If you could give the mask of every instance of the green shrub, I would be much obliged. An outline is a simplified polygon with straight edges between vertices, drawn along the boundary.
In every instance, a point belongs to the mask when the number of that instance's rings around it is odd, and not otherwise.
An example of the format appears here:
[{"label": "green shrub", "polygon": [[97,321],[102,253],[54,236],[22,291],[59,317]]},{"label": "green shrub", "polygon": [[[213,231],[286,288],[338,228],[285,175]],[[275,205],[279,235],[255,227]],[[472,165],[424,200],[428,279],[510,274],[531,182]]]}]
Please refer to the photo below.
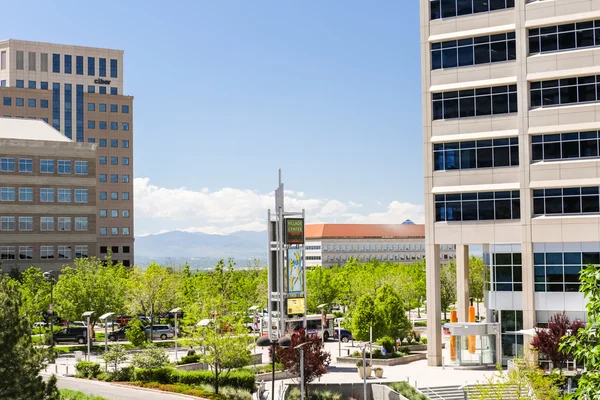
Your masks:
[{"label": "green shrub", "polygon": [[155,369],[145,369],[141,368],[134,371],[134,381],[149,382],[155,382],[163,384],[168,384],[176,382],[174,376],[176,371],[172,368],[166,367]]},{"label": "green shrub", "polygon": [[407,339],[409,343],[419,343],[421,339],[421,333],[415,330],[411,330],[409,334],[407,335]]},{"label": "green shrub", "polygon": [[399,352],[405,354],[409,354],[410,352],[409,347],[407,346],[402,346],[399,348]]},{"label": "green shrub", "polygon": [[135,367],[133,366],[127,366],[129,367],[124,367],[117,371],[110,374],[110,377],[112,381],[124,382],[129,382],[133,380],[134,376]]},{"label": "green shrub", "polygon": [[[308,400],[342,400],[341,394],[328,391],[311,391],[308,396]],[[287,400],[301,400],[301,390],[297,387],[293,387],[289,392],[287,396]]]},{"label": "green shrub", "polygon": [[101,365],[97,363],[86,361],[81,361],[76,364],[76,377],[83,378],[96,378],[101,372]]},{"label": "green shrub", "polygon": [[223,387],[219,389],[219,394],[225,396],[228,400],[252,400],[252,394],[248,391],[242,389],[238,389],[231,387]]},{"label": "green shrub", "polygon": [[[255,375],[253,371],[248,369],[232,370],[227,376],[223,375],[219,375],[219,387],[229,386],[238,389],[243,389],[250,392],[254,391],[255,385]],[[214,380],[214,371],[204,370],[202,371],[177,371],[174,376],[177,382],[184,384],[193,385],[212,384]]]},{"label": "green shrub", "polygon": [[395,340],[391,337],[387,336],[382,338],[378,341],[378,342],[386,351],[389,355],[395,351]]},{"label": "green shrub", "polygon": [[125,333],[126,338],[130,341],[133,346],[137,347],[141,347],[145,345],[147,341],[144,330],[144,327],[142,323],[139,319],[135,318],[128,323],[129,328]]},{"label": "green shrub", "polygon": [[152,369],[161,368],[165,366],[169,363],[169,359],[167,354],[164,348],[159,348],[152,344],[150,344],[143,350],[141,352],[134,355],[132,361],[132,365],[137,368]]},{"label": "green shrub", "polygon": [[421,343],[423,344],[427,344],[427,338],[425,337],[421,337]]},{"label": "green shrub", "polygon": [[[378,349],[374,349],[376,350],[373,350],[373,358],[384,358],[382,351],[383,350]],[[393,353],[388,352],[387,355],[391,355]]]},{"label": "green shrub", "polygon": [[67,389],[60,389],[59,392],[60,392],[61,400],[108,400],[103,397],[88,395],[84,394],[84,393]]},{"label": "green shrub", "polygon": [[414,324],[415,327],[425,327],[427,326],[427,322],[425,321],[416,321]]},{"label": "green shrub", "polygon": [[193,363],[197,363],[200,362],[201,356],[202,355],[196,354],[192,354],[194,355],[185,356],[176,364],[180,365]]},{"label": "green shrub", "polygon": [[403,382],[396,382],[389,385],[392,389],[408,399],[409,400],[428,400],[430,399],[426,396],[417,392],[415,389],[406,382],[402,381]]}]

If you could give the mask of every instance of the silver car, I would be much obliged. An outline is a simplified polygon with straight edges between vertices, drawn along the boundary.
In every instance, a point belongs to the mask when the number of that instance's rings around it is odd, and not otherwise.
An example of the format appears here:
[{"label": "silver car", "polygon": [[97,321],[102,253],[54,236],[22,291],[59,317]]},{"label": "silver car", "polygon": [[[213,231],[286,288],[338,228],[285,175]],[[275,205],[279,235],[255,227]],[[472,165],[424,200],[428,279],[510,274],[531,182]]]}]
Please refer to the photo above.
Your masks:
[{"label": "silver car", "polygon": [[[157,324],[152,327],[152,339],[159,339],[163,340],[170,339],[174,337],[174,329],[168,324]],[[150,326],[145,327],[145,334],[148,339],[150,336]]]}]

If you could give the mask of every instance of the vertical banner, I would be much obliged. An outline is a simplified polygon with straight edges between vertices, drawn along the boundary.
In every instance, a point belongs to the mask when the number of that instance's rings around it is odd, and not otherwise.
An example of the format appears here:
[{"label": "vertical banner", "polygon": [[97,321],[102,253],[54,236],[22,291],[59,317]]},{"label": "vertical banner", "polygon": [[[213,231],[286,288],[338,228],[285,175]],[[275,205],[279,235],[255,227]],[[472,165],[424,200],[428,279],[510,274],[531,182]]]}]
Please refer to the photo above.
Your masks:
[{"label": "vertical banner", "polygon": [[302,254],[303,249],[299,248],[289,248],[287,256],[287,272],[288,280],[287,285],[288,293],[293,294],[299,294],[303,292],[303,275]]},{"label": "vertical banner", "polygon": [[285,243],[289,245],[296,244],[304,245],[304,219],[300,218],[285,218]]}]

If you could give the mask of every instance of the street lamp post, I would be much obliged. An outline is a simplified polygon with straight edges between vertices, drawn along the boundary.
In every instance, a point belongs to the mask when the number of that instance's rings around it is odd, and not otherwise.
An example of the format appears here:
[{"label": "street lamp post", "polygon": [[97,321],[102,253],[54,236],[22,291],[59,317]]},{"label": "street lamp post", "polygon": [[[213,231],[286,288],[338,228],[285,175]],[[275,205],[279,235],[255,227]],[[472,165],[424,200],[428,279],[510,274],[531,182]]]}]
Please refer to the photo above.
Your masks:
[{"label": "street lamp post", "polygon": [[43,273],[43,277],[46,281],[50,282],[51,287],[50,300],[49,308],[50,314],[50,328],[51,346],[53,346],[53,317],[54,313],[53,308],[53,290],[54,282],[53,271],[48,271]]},{"label": "street lamp post", "polygon": [[177,343],[178,335],[178,314],[183,310],[180,308],[175,308],[169,312],[174,313],[175,322],[175,333],[174,337],[175,341],[175,356],[176,362],[178,359],[178,341]]},{"label": "street lamp post", "polygon": [[305,378],[304,357],[304,346],[309,344],[312,342],[306,342],[302,343],[293,348],[295,349],[299,349],[300,351],[300,369],[301,389],[301,400],[305,400]]},{"label": "street lamp post", "polygon": [[90,337],[90,333],[92,330],[90,324],[90,318],[94,311],[87,311],[82,314],[82,317],[86,317],[87,319],[87,361],[90,361],[91,349],[91,341],[94,339]]},{"label": "street lamp post", "polygon": [[267,337],[262,336],[257,340],[256,345],[260,347],[271,347],[272,369],[272,384],[271,399],[274,400],[275,396],[275,348],[278,347],[286,348],[291,346],[292,342],[290,338],[286,336],[281,337],[277,340],[272,340]]},{"label": "street lamp post", "polygon": [[[100,320],[103,321],[104,325],[105,335],[105,352],[109,351],[108,350],[108,344],[107,346],[108,337],[107,326],[108,328],[107,322],[108,318],[115,314],[112,312],[108,312],[110,313],[106,313],[99,317]],[[105,367],[105,372],[108,373],[108,369],[107,368],[108,364],[106,362]],[[89,324],[89,319],[88,321],[88,326]],[[89,331],[89,326],[88,329]]]}]

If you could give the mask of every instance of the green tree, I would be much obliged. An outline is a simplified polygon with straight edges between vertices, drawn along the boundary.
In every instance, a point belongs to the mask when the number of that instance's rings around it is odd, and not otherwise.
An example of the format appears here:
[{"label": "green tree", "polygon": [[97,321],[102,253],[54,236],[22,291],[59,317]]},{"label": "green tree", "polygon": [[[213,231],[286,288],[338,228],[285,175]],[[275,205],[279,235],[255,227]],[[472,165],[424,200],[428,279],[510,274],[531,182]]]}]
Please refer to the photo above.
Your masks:
[{"label": "green tree", "polygon": [[125,299],[127,276],[127,271],[122,264],[115,264],[94,258],[74,259],[74,266],[67,266],[61,270],[61,273],[54,289],[54,296],[57,314],[68,320],[79,320],[85,311],[95,311],[90,320],[95,323],[100,315],[109,312],[121,313],[125,308]]},{"label": "green tree", "polygon": [[397,291],[389,284],[385,284],[378,289],[375,303],[377,311],[380,315],[383,336],[389,336],[395,339],[399,338],[404,339],[411,329],[411,324],[407,317],[400,297]]},{"label": "green tree", "polygon": [[456,278],[456,266],[453,261],[452,261],[441,267],[440,274],[440,278],[441,294],[440,298],[441,302],[441,307],[444,313],[444,319],[447,319],[447,311],[451,304],[456,302],[457,279]]},{"label": "green tree", "polygon": [[17,282],[6,276],[0,276],[0,377],[0,398],[14,400],[47,399],[45,391],[46,387],[39,373],[43,367],[48,354],[45,349],[36,349],[32,343],[30,323],[27,318],[22,318],[22,296]]},{"label": "green tree", "polygon": [[125,333],[127,340],[130,341],[133,346],[138,347],[142,347],[146,344],[147,340],[144,331],[144,327],[142,323],[137,317],[128,322],[128,328]]},{"label": "green tree", "polygon": [[373,327],[373,341],[383,336],[383,323],[381,319],[381,314],[376,306],[372,296],[368,294],[365,294],[360,297],[352,313],[352,330],[354,338],[360,341],[369,341],[370,335],[370,327]]},{"label": "green tree", "polygon": [[479,318],[479,304],[483,302],[484,296],[484,287],[488,271],[481,258],[471,256],[469,259],[469,292],[470,296],[477,304],[477,315]]},{"label": "green tree", "polygon": [[572,354],[577,361],[586,365],[586,372],[580,377],[577,390],[574,397],[578,399],[586,398],[590,400],[596,400],[600,399],[600,393],[597,388],[600,388],[600,338],[597,329],[597,327],[600,322],[600,270],[598,266],[594,265],[589,265],[580,272],[580,290],[584,295],[587,300],[587,325],[583,328],[578,330],[576,335],[564,337],[559,347],[560,350],[568,354]]},{"label": "green tree", "polygon": [[319,266],[309,269],[306,274],[307,284],[307,307],[309,311],[316,312],[320,312],[320,310],[316,307],[321,304],[327,304],[329,308],[336,301],[338,293],[333,281],[333,277],[330,269]]},{"label": "green tree", "polygon": [[128,356],[127,351],[123,345],[118,344],[110,346],[108,351],[101,355],[101,357],[107,365],[110,364],[114,367],[114,372],[118,372],[119,365],[128,360]]},{"label": "green tree", "polygon": [[20,289],[22,296],[22,305],[23,315],[29,319],[30,323],[41,321],[43,320],[42,312],[49,310],[50,296],[50,282],[45,281],[41,269],[33,266],[27,269],[20,274]]},{"label": "green tree", "polygon": [[129,306],[132,312],[139,313],[150,316],[151,326],[151,331],[154,324],[154,317],[156,313],[164,312],[169,310],[176,306],[178,295],[178,277],[170,268],[161,266],[155,263],[151,263],[145,270],[139,267],[132,269],[129,276],[128,287],[128,294]]},{"label": "green tree", "polygon": [[155,344],[151,344],[139,353],[134,354],[132,360],[132,365],[138,368],[152,369],[159,368],[163,367],[169,363],[169,358],[164,348],[158,347],[157,348]]}]

